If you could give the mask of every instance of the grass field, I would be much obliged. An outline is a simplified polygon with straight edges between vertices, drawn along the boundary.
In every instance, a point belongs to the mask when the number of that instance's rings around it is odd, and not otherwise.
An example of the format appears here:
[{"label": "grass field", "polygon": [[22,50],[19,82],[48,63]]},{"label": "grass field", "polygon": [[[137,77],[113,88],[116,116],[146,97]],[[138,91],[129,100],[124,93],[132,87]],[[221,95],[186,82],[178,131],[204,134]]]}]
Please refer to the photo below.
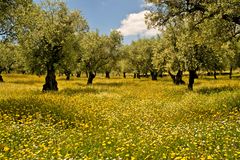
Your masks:
[{"label": "grass field", "polygon": [[[201,77],[196,80],[193,92],[188,91],[186,86],[175,86],[169,77],[165,77],[155,82],[144,78],[140,80],[129,78],[125,79],[119,78],[108,79],[96,77],[93,86],[86,86],[86,78],[74,79],[66,82],[63,77],[58,77],[59,92],[42,93],[41,89],[44,82],[44,77],[12,74],[14,75],[3,75],[5,82],[0,84],[0,159],[79,159],[177,159],[240,159],[240,80],[234,76],[233,80],[219,76],[217,81],[210,77]],[[186,82],[188,77],[184,77]]]}]

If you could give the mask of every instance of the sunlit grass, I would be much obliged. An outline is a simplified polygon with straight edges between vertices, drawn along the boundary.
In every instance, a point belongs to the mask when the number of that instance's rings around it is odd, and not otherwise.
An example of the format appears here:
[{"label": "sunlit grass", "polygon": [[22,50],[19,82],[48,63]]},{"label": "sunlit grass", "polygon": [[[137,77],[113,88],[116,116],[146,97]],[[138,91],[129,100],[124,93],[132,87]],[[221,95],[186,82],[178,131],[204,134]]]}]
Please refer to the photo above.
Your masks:
[{"label": "sunlit grass", "polygon": [[[193,92],[188,91],[186,86],[175,86],[169,77],[165,77],[155,82],[144,78],[139,80],[131,78],[123,79],[119,76],[109,80],[98,76],[94,81],[93,86],[86,86],[87,78],[75,78],[66,82],[63,77],[58,77],[59,92],[41,93],[44,78],[31,75],[4,75],[5,82],[0,85],[0,159],[114,159],[240,159],[240,81],[236,78],[229,81],[228,77],[220,76],[218,80],[207,77],[203,77],[197,80]],[[183,78],[187,83],[187,77]]]}]

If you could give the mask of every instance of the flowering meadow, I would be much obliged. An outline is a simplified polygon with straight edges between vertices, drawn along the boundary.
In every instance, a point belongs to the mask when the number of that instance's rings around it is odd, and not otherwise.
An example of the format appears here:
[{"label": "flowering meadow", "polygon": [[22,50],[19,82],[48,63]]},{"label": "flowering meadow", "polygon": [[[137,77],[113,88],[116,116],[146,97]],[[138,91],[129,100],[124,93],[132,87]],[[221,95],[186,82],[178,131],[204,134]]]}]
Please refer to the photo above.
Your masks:
[{"label": "flowering meadow", "polygon": [[[193,91],[188,91],[186,86],[175,86],[169,77],[160,78],[157,82],[145,78],[139,79],[114,77],[113,79],[108,79],[97,77],[92,86],[86,86],[87,78],[74,78],[67,82],[64,77],[58,77],[59,92],[42,93],[41,89],[45,78],[29,75],[9,74],[11,75],[3,75],[5,82],[0,84],[0,159],[24,160],[51,159],[81,160],[100,159],[114,159],[118,160],[125,159],[173,159],[177,160],[196,159],[240,159],[240,80],[234,76],[232,80],[219,76],[216,81],[211,77],[200,77],[196,81]],[[186,82],[187,77],[183,77]]]}]

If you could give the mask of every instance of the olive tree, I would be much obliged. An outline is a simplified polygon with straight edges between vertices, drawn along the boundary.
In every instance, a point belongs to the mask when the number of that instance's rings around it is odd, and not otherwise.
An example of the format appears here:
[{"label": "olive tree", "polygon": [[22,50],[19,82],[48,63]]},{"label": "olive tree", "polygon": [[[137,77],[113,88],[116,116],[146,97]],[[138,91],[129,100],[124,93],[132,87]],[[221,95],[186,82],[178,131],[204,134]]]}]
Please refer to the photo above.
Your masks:
[{"label": "olive tree", "polygon": [[[0,73],[5,70],[10,70],[12,65],[14,64],[16,60],[16,56],[13,56],[18,52],[15,52],[15,48],[14,44],[10,44],[13,42],[16,42],[17,38],[17,31],[20,26],[22,18],[22,12],[28,8],[32,4],[32,0],[6,0],[0,2]],[[3,81],[1,74],[0,76],[0,81]]]},{"label": "olive tree", "polygon": [[56,78],[56,68],[66,59],[70,56],[67,50],[69,48],[74,48],[75,42],[75,38],[77,37],[77,33],[85,31],[88,27],[88,26],[85,20],[81,15],[79,11],[70,11],[64,2],[46,0],[40,7],[36,6],[32,11],[27,18],[31,15],[31,20],[25,19],[26,26],[23,26],[22,30],[20,31],[21,39],[20,43],[26,51],[26,56],[29,64],[33,64],[45,70],[46,70],[47,74],[45,79],[45,83],[43,86],[43,91],[53,90],[57,91],[58,89]]},{"label": "olive tree", "polygon": [[86,33],[80,41],[80,45],[81,47],[80,51],[81,63],[84,69],[88,74],[88,80],[87,84],[92,84],[94,78],[95,78],[97,71],[98,71],[111,62],[114,55],[118,53],[116,49],[118,48],[119,44],[121,41],[121,37],[118,33],[114,36],[113,37],[113,33],[109,36],[105,35],[101,35],[97,32],[90,32]]},{"label": "olive tree", "polygon": [[148,72],[150,72],[153,80],[157,80],[156,73],[156,71],[154,67],[152,62],[153,52],[154,39],[140,39],[136,41],[133,41],[127,48],[127,50],[129,55],[129,59],[132,64],[135,74],[134,72],[135,77],[140,78],[140,74],[141,72],[147,76]]},{"label": "olive tree", "polygon": [[110,73],[113,69],[117,67],[116,65],[118,60],[121,58],[121,49],[123,37],[122,36],[119,31],[113,30],[108,37],[108,46],[111,58],[110,56],[110,58],[109,63],[102,67],[104,68],[101,68],[105,71],[106,77],[106,78],[110,78]]},{"label": "olive tree", "polygon": [[169,61],[170,57],[169,58],[170,54],[169,53],[166,45],[167,45],[166,41],[162,35],[161,37],[157,37],[154,42],[153,47],[153,54],[152,59],[153,67],[157,70],[158,74],[158,76],[162,77],[164,72],[168,71],[168,65],[167,65]]},{"label": "olive tree", "polygon": [[28,9],[32,4],[32,0],[4,0],[0,2],[0,32],[1,40],[15,40],[17,37],[17,30],[21,23],[23,12],[28,10]]},{"label": "olive tree", "polygon": [[0,43],[0,82],[3,82],[3,77],[2,79],[1,73],[4,71],[11,72],[9,71],[13,68],[12,67],[16,61],[15,56],[16,58],[16,51],[13,45],[4,43]]},{"label": "olive tree", "polygon": [[[146,17],[150,26],[164,28],[165,30],[167,25],[174,25],[173,31],[174,30],[178,33],[176,39],[177,52],[176,53],[180,55],[181,59],[184,63],[185,69],[189,71],[189,82],[188,87],[191,91],[193,88],[194,79],[197,77],[196,71],[200,69],[204,64],[208,64],[209,59],[205,59],[209,53],[215,54],[224,52],[216,52],[216,47],[219,48],[226,42],[238,37],[240,32],[238,27],[240,23],[239,8],[239,2],[240,1],[236,0],[232,2],[226,1],[222,1],[220,4],[216,1],[204,1],[200,0],[192,1],[187,0],[179,1],[175,0],[171,1],[167,1],[147,0],[147,2],[151,2],[155,5],[151,8],[150,7],[151,12]],[[224,57],[224,54],[219,56]]]},{"label": "olive tree", "polygon": [[[63,51],[67,56],[59,62],[59,64],[58,68],[60,73],[64,73],[66,76],[66,80],[70,80],[70,77],[74,70],[75,71],[77,69],[79,61],[78,53],[80,49],[79,42],[79,38],[81,38],[84,33],[85,35],[85,32],[81,33],[78,33],[76,37],[66,43],[66,47],[63,48]],[[69,43],[71,44],[68,44]]]}]

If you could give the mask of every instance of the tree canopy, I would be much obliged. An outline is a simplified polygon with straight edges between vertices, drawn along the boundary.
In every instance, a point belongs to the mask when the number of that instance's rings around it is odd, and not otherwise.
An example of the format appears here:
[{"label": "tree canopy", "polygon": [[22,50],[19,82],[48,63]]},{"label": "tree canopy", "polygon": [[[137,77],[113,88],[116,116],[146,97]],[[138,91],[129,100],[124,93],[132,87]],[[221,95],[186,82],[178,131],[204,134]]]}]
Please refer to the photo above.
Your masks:
[{"label": "tree canopy", "polygon": [[86,33],[80,41],[81,50],[80,55],[81,53],[81,60],[83,67],[89,74],[88,80],[88,84],[92,84],[92,81],[96,75],[96,72],[100,70],[102,68],[111,63],[114,59],[118,57],[119,52],[118,49],[120,48],[122,41],[122,37],[120,33],[116,31],[112,31],[109,36],[105,35],[101,35],[100,36],[98,32],[90,32]]},{"label": "tree canopy", "polygon": [[48,0],[43,3],[41,7],[35,7],[32,13],[32,18],[30,22],[27,18],[24,23],[28,25],[23,27],[20,33],[20,42],[26,50],[26,56],[29,61],[29,64],[42,68],[47,71],[46,82],[42,90],[58,90],[57,85],[55,78],[55,71],[57,66],[64,60],[69,58],[71,51],[75,48],[76,42],[75,40],[78,34],[87,30],[88,26],[86,21],[81,15],[79,11],[69,11],[65,3],[61,2],[53,2]]},{"label": "tree canopy", "polygon": [[97,73],[106,72],[106,77],[110,78],[110,73],[114,72],[122,72],[125,78],[127,72],[133,72],[135,78],[144,75],[145,77],[152,76],[152,80],[157,80],[157,76],[162,76],[164,72],[168,72],[175,84],[186,84],[182,79],[183,72],[188,71],[189,75],[188,89],[193,90],[194,79],[198,77],[197,72],[202,71],[213,72],[215,79],[217,71],[229,69],[230,79],[232,76],[232,70],[240,66],[240,8],[240,0],[207,1],[201,0],[145,0],[145,2],[150,3],[147,8],[150,12],[146,12],[146,22],[150,28],[153,27],[160,30],[161,34],[153,38],[142,38],[125,45],[122,45],[123,37],[120,32],[115,30],[111,31],[109,35],[101,34],[97,31],[89,31],[89,27],[87,21],[79,10],[70,10],[67,6],[65,2],[56,0],[46,0],[40,3],[36,3],[31,0],[8,0],[0,2],[0,49],[1,53],[0,58],[0,73],[4,71],[8,72],[15,68],[16,71],[35,73],[39,75],[46,74],[45,83],[43,87],[43,91],[54,90],[58,90],[56,78],[56,73],[65,74],[69,80],[72,73],[78,74],[82,71],[86,71],[88,78],[88,84],[92,84],[93,80]]},{"label": "tree canopy", "polygon": [[169,42],[164,49],[168,48],[169,54],[172,54],[171,58],[172,62],[176,63],[179,69],[184,70],[188,70],[190,75],[189,78],[189,89],[192,89],[197,69],[198,70],[202,68],[216,70],[224,67],[223,59],[227,57],[234,57],[237,52],[232,52],[231,56],[229,50],[223,49],[226,44],[230,44],[234,45],[239,39],[240,29],[239,31],[240,13],[239,7],[240,3],[240,0],[228,1],[205,1],[199,0],[193,1],[189,0],[175,1],[147,0],[145,1],[154,4],[149,9],[150,13],[146,15],[147,21],[149,26],[162,29],[163,35]]}]

